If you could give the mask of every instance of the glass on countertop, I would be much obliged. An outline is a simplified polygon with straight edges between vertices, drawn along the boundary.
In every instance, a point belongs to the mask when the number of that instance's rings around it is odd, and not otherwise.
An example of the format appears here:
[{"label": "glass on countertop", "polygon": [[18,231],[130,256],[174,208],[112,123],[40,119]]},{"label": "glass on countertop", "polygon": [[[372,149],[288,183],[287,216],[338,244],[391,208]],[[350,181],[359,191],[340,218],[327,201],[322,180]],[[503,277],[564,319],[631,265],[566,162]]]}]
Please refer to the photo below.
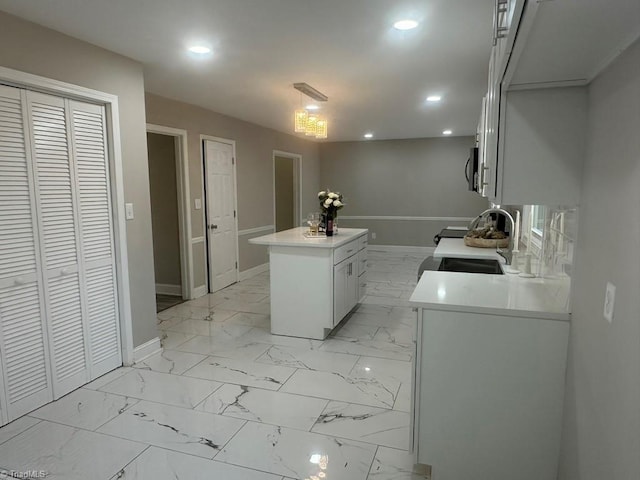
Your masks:
[{"label": "glass on countertop", "polygon": [[309,213],[307,217],[307,222],[309,226],[309,234],[317,236],[319,232],[320,217],[320,213],[314,212],[316,213]]}]

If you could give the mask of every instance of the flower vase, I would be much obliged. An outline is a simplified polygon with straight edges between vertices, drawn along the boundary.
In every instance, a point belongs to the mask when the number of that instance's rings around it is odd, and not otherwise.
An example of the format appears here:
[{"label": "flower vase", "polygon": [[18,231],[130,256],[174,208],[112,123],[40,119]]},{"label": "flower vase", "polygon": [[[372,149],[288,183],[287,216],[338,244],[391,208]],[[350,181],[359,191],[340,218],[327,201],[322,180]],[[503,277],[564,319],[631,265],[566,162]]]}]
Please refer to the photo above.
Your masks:
[{"label": "flower vase", "polygon": [[326,236],[329,237],[334,235],[334,218],[332,214],[328,213],[326,215],[326,224],[325,228]]}]

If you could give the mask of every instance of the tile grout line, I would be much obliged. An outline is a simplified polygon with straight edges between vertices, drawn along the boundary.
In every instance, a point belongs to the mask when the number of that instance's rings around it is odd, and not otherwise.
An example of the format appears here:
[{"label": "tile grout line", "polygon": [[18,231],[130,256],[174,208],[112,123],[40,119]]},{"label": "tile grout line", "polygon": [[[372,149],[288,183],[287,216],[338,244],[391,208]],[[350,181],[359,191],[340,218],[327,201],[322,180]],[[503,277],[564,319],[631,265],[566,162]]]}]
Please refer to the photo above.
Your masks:
[{"label": "tile grout line", "polygon": [[[35,424],[31,425],[24,430],[12,436],[1,442],[0,441],[0,445],[2,445],[7,442],[14,439],[41,423],[43,420],[36,417],[31,416],[31,412],[19,418],[31,418],[37,420],[38,420]],[[2,427],[3,428],[10,424],[8,424]]]}]

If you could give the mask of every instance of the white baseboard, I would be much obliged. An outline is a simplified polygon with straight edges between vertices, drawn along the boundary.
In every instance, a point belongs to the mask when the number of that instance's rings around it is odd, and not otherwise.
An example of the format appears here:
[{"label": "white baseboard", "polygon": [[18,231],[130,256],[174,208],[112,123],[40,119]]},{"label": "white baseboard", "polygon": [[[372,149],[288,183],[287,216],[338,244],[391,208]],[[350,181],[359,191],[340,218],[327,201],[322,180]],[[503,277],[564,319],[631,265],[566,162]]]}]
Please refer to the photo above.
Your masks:
[{"label": "white baseboard", "polygon": [[193,299],[201,297],[208,294],[208,290],[207,285],[200,285],[202,286],[195,287],[193,290]]},{"label": "white baseboard", "polygon": [[239,272],[239,281],[246,280],[269,270],[269,263],[265,263],[255,267]]},{"label": "white baseboard", "polygon": [[182,287],[179,285],[163,284],[155,283],[155,290],[157,294],[160,294],[176,296],[182,296]]},{"label": "white baseboard", "polygon": [[159,337],[157,337],[145,343],[134,348],[134,363],[138,363],[155,354],[162,351],[161,343]]},{"label": "white baseboard", "polygon": [[426,255],[431,255],[435,252],[435,247],[406,246],[396,245],[375,245],[369,244],[368,251],[376,251],[394,253],[418,253]]}]

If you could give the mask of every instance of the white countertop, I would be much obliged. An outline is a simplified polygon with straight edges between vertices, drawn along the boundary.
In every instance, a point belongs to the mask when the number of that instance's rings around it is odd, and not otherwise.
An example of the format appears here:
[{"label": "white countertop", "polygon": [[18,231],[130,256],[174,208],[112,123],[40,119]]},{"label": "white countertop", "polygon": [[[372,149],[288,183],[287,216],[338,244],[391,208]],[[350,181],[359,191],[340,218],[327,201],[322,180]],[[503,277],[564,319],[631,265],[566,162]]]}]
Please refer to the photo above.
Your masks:
[{"label": "white countertop", "polygon": [[254,244],[272,246],[306,247],[321,248],[336,248],[360,236],[368,233],[368,229],[339,228],[338,234],[331,237],[305,237],[304,233],[309,231],[308,227],[298,227],[296,228],[262,236],[250,239],[249,243]]},{"label": "white countertop", "polygon": [[[570,316],[568,303],[570,283],[569,278],[524,278],[511,274],[498,275],[435,271],[425,271],[417,285],[410,299],[410,303],[414,306],[430,309],[540,318],[569,321]],[[442,239],[436,251],[440,257],[447,256],[449,251],[455,250],[455,246],[447,245],[453,242],[460,242],[459,247],[471,248],[471,250],[492,250],[464,247],[462,239]],[[438,252],[444,240],[448,243]],[[486,258],[486,256],[477,256],[468,258]]]},{"label": "white countertop", "polygon": [[437,258],[445,257],[456,258],[488,258],[495,259],[505,264],[505,259],[497,253],[495,248],[484,248],[470,247],[465,245],[463,239],[449,238],[442,238],[438,244],[433,256]]}]

